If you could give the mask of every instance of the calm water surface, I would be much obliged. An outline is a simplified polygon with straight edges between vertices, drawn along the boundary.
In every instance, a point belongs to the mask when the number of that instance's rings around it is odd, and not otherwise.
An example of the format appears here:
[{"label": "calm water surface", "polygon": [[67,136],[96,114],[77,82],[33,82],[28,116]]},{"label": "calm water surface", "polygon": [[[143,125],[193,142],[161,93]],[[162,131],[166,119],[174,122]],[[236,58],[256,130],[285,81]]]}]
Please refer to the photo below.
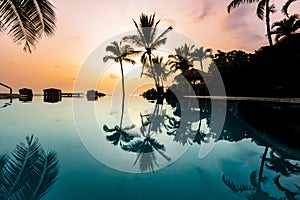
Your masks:
[{"label": "calm water surface", "polygon": [[[14,100],[12,104],[0,109],[0,152],[11,152],[19,142],[24,142],[27,135],[36,135],[45,149],[57,151],[59,161],[59,175],[57,180],[43,199],[47,200],[86,199],[212,199],[300,199],[300,175],[299,149],[291,144],[281,141],[277,134],[271,137],[266,132],[274,130],[268,127],[264,128],[260,124],[252,123],[249,116],[242,118],[239,111],[239,102],[228,102],[229,107],[223,131],[217,138],[214,134],[214,125],[205,106],[201,107],[204,113],[200,120],[191,117],[183,119],[177,108],[166,103],[157,104],[138,97],[131,97],[128,103],[125,103],[125,109],[122,128],[126,129],[126,134],[133,137],[129,140],[123,139],[107,141],[106,136],[113,135],[116,131],[107,132],[102,128],[105,124],[109,130],[119,125],[121,113],[121,103],[111,97],[100,98],[96,101],[88,101],[84,98],[72,99],[65,98],[61,101],[56,103],[43,102],[42,97],[34,97],[32,102],[24,103]],[[82,110],[83,119],[74,121],[73,102],[93,108],[93,113],[89,116]],[[289,131],[288,127],[299,135],[299,119],[289,122],[281,119],[282,115],[276,116],[283,124],[283,130]],[[205,156],[200,156],[203,146],[214,143],[212,150]],[[274,104],[270,108],[274,110],[282,110],[286,108]],[[147,148],[137,150],[138,144],[148,144]],[[89,127],[92,118],[97,122],[96,127]],[[190,111],[189,116],[195,116],[196,111]],[[5,104],[7,100],[0,100],[0,106]],[[147,137],[154,140],[145,142]],[[81,128],[87,124],[86,130]]]}]

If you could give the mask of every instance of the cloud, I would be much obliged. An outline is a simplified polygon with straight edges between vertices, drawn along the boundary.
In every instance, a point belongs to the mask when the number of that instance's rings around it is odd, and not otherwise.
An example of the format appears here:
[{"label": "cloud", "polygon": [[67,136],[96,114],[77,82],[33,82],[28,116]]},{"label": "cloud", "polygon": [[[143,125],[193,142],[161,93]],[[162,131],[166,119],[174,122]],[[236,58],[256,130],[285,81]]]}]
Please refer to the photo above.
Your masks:
[{"label": "cloud", "polygon": [[[255,12],[251,7],[250,5],[244,5],[240,5],[239,7],[226,16],[223,22],[222,27],[222,31],[230,35],[231,42],[235,44],[236,48],[241,48],[246,50],[251,49],[259,48],[256,42],[263,43],[265,39],[264,34],[264,23],[259,24],[260,20],[256,17]],[[255,6],[257,5],[252,5],[252,7]]]},{"label": "cloud", "polygon": [[207,17],[216,13],[216,12],[212,10],[214,10],[213,7],[214,4],[212,4],[212,1],[204,0],[202,5],[203,5],[203,7],[201,13],[197,18],[197,19],[202,20],[203,20]]},{"label": "cloud", "polygon": [[110,79],[118,79],[120,77],[116,75],[111,73],[109,76]]}]

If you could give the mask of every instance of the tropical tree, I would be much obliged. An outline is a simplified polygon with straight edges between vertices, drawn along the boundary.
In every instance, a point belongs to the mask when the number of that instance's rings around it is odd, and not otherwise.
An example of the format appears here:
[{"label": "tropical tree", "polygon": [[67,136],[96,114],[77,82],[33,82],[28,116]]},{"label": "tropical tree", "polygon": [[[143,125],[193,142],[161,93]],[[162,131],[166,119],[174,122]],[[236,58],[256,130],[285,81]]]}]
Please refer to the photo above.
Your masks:
[{"label": "tropical tree", "polygon": [[164,81],[166,81],[168,76],[174,71],[170,71],[166,68],[166,64],[163,63],[163,57],[161,57],[157,56],[152,59],[153,65],[153,67],[149,67],[151,66],[148,64],[145,65],[145,68],[147,68],[147,71],[142,73],[146,76],[154,79],[158,94],[163,94],[163,91]]},{"label": "tropical tree", "polygon": [[118,43],[118,42],[115,41],[106,47],[106,51],[111,53],[111,55],[104,56],[103,58],[103,62],[108,62],[106,61],[112,60],[117,63],[120,63],[120,67],[122,80],[122,99],[123,97],[122,106],[122,111],[120,123],[119,127],[122,128],[123,115],[124,111],[124,107],[125,91],[124,75],[123,66],[123,62],[127,62],[133,64],[133,66],[136,62],[132,59],[132,55],[133,56],[139,52],[134,51],[132,47],[130,45],[126,44],[127,45],[122,45],[122,41]]},{"label": "tropical tree", "polygon": [[193,66],[192,61],[193,63],[193,56],[192,52],[194,47],[194,45],[188,45],[185,43],[184,45],[177,48],[175,48],[175,55],[172,54],[168,56],[169,58],[168,62],[165,64],[169,65],[171,70],[177,70],[181,71],[182,74],[189,70]]},{"label": "tropical tree", "polygon": [[294,2],[298,0],[287,0],[287,1],[283,6],[281,12],[288,17],[289,17],[288,10],[289,6]]},{"label": "tropical tree", "polygon": [[275,11],[275,7],[272,3],[272,5],[270,5],[270,0],[232,0],[232,1],[227,7],[228,14],[229,13],[235,8],[239,6],[240,4],[245,3],[249,4],[252,3],[258,3],[256,13],[259,19],[263,20],[265,18],[266,25],[267,29],[267,34],[269,45],[272,46],[273,44],[271,34],[270,17],[270,13],[274,13]]},{"label": "tropical tree", "polygon": [[211,57],[211,54],[212,50],[210,49],[204,49],[204,47],[200,47],[200,48],[195,49],[193,53],[192,54],[193,57],[192,62],[197,61],[201,62],[200,63],[201,71],[203,71],[203,61],[206,59]]},{"label": "tropical tree", "polygon": [[[286,199],[291,200],[296,200],[297,198],[296,196],[300,194],[300,192],[295,192],[294,192],[287,188],[282,185],[279,180],[280,176],[281,175],[276,176],[274,179],[274,183],[278,189],[282,191],[285,194],[286,198]],[[298,189],[300,191],[300,187],[296,184],[295,185]]]},{"label": "tropical tree", "polygon": [[52,36],[54,33],[56,25],[56,16],[54,10],[54,5],[50,1],[46,0],[38,1],[40,0],[0,0],[0,32],[4,32],[8,34],[16,44],[24,44],[23,50],[26,51],[32,52],[32,48],[34,48],[43,35],[48,36]]},{"label": "tropical tree", "polygon": [[22,143],[18,145],[14,151],[10,154],[4,154],[0,155],[0,199],[4,200],[17,199],[24,199],[37,200],[42,198],[49,190],[51,185],[56,181],[59,167],[58,162],[57,154],[52,151],[46,152],[39,143],[37,138],[33,136],[26,136],[26,143]]},{"label": "tropical tree", "polygon": [[298,14],[294,14],[280,21],[273,23],[272,28],[276,28],[275,30],[271,31],[271,34],[275,34],[275,40],[278,42],[279,39],[284,36],[289,37],[297,31],[300,27],[300,21],[299,16]]},{"label": "tropical tree", "polygon": [[256,169],[250,174],[250,184],[252,185],[242,184],[236,184],[231,180],[227,178],[226,178],[223,174],[222,179],[226,186],[230,188],[232,192],[250,192],[245,195],[247,199],[275,199],[270,194],[262,190],[261,184],[266,182],[266,178],[264,177],[263,176],[263,171],[266,159],[267,153],[269,148],[270,147],[266,146],[262,157],[259,173]]},{"label": "tropical tree", "polygon": [[[136,35],[125,36],[123,39],[137,46],[137,47],[141,47],[145,49],[144,53],[141,56],[141,61],[143,65],[141,74],[141,78],[144,73],[144,67],[148,62],[151,68],[153,68],[153,63],[152,58],[155,57],[152,52],[155,50],[160,46],[166,43],[167,38],[165,37],[167,33],[171,31],[173,29],[171,25],[164,31],[159,35],[157,35],[158,31],[158,25],[160,21],[160,20],[156,21],[155,18],[155,12],[154,14],[149,16],[143,13],[142,13],[140,17],[140,21],[139,25],[134,19],[133,21],[138,32]],[[154,77],[155,77],[154,70],[152,70],[153,76]]]},{"label": "tropical tree", "polygon": [[137,157],[133,165],[136,165],[137,161],[139,161],[141,171],[150,171],[154,172],[154,165],[159,166],[156,160],[156,152],[158,152],[162,157],[168,161],[172,159],[166,155],[164,151],[166,150],[163,144],[160,144],[154,137],[157,133],[161,133],[164,126],[164,121],[166,118],[166,111],[162,109],[162,104],[156,103],[155,107],[153,112],[149,114],[140,114],[142,126],[141,125],[140,132],[143,139],[134,140],[126,144],[121,145],[122,149],[126,151],[131,152],[137,153]]}]

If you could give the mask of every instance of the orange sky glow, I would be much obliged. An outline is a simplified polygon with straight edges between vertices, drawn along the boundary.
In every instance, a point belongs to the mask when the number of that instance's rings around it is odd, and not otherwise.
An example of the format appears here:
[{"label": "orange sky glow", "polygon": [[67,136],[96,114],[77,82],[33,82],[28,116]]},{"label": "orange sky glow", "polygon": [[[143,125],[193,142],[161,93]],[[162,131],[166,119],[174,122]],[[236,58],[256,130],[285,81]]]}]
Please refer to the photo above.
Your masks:
[{"label": "orange sky glow", "polygon": [[[86,60],[95,49],[103,44],[111,42],[111,38],[122,33],[135,30],[132,19],[138,20],[139,15],[143,12],[147,14],[156,13],[158,19],[162,19],[158,28],[165,29],[172,24],[174,31],[187,37],[196,43],[207,48],[212,48],[214,53],[219,49],[225,51],[237,49],[249,52],[253,52],[263,45],[267,45],[267,39],[265,35],[265,23],[257,18],[255,11],[257,5],[242,5],[229,15],[225,9],[231,0],[221,0],[217,1],[207,0],[165,0],[157,2],[150,0],[139,1],[135,0],[112,0],[108,2],[103,0],[92,0],[88,1],[78,0],[50,1],[55,5],[58,21],[55,35],[50,38],[45,38],[41,40],[32,54],[27,53],[22,50],[23,46],[15,44],[6,34],[0,34],[0,46],[1,50],[0,59],[0,82],[10,85],[16,93],[22,87],[32,88],[34,93],[42,93],[43,89],[52,87],[59,88],[66,92],[74,91],[74,84]],[[120,90],[120,74],[119,65],[113,63],[108,71],[100,76],[96,85],[89,85],[103,92],[110,94],[115,90]],[[151,80],[145,79],[140,79],[138,72],[138,66],[132,66],[126,65],[128,76],[125,80],[128,87],[132,87],[136,94],[151,85]],[[280,12],[283,1],[271,1],[277,7],[277,12],[271,16],[271,23],[280,20],[284,17]],[[300,13],[300,0],[291,5],[289,13]],[[99,54],[99,65],[93,67],[92,73],[105,67],[102,61],[104,54]],[[0,88],[0,93],[7,91]],[[81,91],[74,92],[85,92],[83,87]],[[137,71],[131,73],[133,69]]]}]

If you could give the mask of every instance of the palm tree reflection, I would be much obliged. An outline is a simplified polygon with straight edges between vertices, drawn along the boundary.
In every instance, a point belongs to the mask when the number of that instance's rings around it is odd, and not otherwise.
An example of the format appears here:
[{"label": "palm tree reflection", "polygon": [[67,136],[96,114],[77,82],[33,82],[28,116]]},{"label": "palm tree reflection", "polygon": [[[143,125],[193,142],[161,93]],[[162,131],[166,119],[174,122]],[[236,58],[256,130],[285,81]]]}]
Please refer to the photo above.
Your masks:
[{"label": "palm tree reflection", "polygon": [[166,149],[164,145],[160,143],[157,139],[153,138],[159,133],[161,133],[164,131],[163,126],[164,119],[166,118],[166,112],[163,108],[163,105],[159,103],[156,103],[153,113],[144,115],[140,114],[142,126],[141,125],[140,132],[143,139],[138,139],[131,142],[127,144],[121,145],[122,149],[126,151],[131,152],[137,153],[137,157],[133,164],[134,166],[139,160],[139,165],[142,172],[147,171],[155,172],[154,171],[155,164],[159,168],[159,163],[158,165],[155,151],[158,152],[166,161],[171,161],[171,158],[165,154]]}]

